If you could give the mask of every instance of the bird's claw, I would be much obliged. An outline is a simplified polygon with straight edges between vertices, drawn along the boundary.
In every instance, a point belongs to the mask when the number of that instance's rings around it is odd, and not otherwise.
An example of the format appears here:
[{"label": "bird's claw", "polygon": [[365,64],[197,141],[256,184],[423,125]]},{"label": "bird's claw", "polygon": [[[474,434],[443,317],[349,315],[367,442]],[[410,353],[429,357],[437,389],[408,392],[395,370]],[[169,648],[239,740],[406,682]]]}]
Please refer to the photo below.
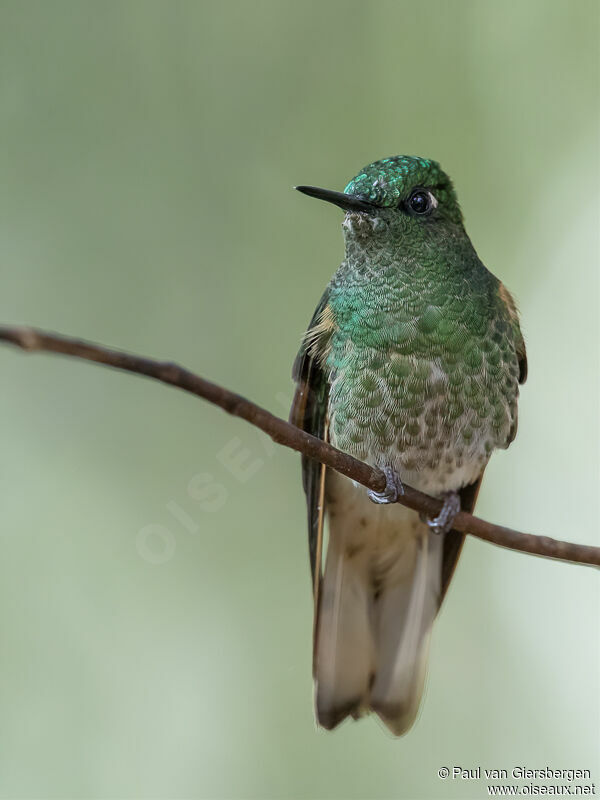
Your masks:
[{"label": "bird's claw", "polygon": [[421,514],[421,519],[427,524],[432,532],[436,534],[444,534],[451,530],[455,518],[461,509],[461,505],[460,498],[457,492],[453,491],[447,493],[444,498],[444,502],[442,508],[437,516],[432,519]]},{"label": "bird's claw", "polygon": [[391,467],[383,467],[382,470],[386,478],[386,488],[381,492],[377,492],[369,489],[367,493],[370,500],[377,504],[387,504],[396,503],[399,496],[404,495],[404,487],[401,480]]}]

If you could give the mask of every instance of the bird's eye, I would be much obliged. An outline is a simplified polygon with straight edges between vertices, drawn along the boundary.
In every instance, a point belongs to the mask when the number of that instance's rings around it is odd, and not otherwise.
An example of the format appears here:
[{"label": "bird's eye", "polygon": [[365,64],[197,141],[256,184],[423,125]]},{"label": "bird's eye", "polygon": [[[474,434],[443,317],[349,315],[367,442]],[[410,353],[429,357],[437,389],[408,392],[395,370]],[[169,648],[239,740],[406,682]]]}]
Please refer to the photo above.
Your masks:
[{"label": "bird's eye", "polygon": [[434,197],[431,192],[423,189],[420,189],[413,191],[408,200],[407,206],[414,215],[424,215],[430,213],[437,204]]}]

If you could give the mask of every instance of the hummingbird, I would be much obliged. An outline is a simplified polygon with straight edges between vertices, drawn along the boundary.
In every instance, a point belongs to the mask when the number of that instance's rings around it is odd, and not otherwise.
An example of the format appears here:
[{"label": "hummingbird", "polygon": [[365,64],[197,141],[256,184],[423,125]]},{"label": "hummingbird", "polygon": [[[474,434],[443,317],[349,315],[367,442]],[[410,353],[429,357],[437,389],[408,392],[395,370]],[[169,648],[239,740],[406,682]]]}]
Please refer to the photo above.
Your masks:
[{"label": "hummingbird", "polygon": [[[394,156],[371,163],[360,171],[341,192],[310,186],[296,186],[297,191],[342,208],[345,257],[320,299],[292,368],[296,389],[290,415],[291,423],[384,472],[387,484],[381,493],[373,492],[308,457],[302,457],[303,484],[307,502],[309,546],[314,602],[313,670],[317,724],[331,730],[346,718],[374,712],[395,736],[407,732],[417,716],[425,681],[431,629],[459,559],[465,536],[451,527],[458,510],[472,512],[485,468],[494,449],[508,447],[516,435],[519,386],[527,377],[527,359],[516,303],[507,289],[481,262],[467,234],[453,184],[436,161],[421,157]],[[430,520],[396,502],[405,483],[444,501],[440,513]]]}]

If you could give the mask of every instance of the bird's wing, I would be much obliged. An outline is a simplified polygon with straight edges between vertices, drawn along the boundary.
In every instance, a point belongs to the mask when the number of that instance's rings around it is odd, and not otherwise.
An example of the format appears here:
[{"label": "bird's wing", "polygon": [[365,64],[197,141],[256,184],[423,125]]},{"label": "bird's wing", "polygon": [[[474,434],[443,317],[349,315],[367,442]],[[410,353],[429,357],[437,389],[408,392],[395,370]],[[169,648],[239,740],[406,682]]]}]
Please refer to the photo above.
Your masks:
[{"label": "bird's wing", "polygon": [[524,384],[527,378],[528,370],[528,366],[525,345],[523,338],[521,338],[520,348],[517,349],[517,354],[519,366],[519,384]]},{"label": "bird's wing", "polygon": [[[498,287],[498,296],[503,305],[508,317],[509,323],[512,329],[513,339],[518,366],[518,380],[519,384],[524,384],[527,378],[528,368],[525,342],[520,328],[518,311],[515,300],[510,293],[501,282]],[[507,446],[513,441],[517,433],[518,421],[516,413],[513,422],[506,445]]]},{"label": "bird's wing", "polygon": [[[453,529],[445,534],[442,559],[441,591],[440,596],[440,607],[453,575],[461,553],[465,538],[465,534]],[[483,471],[479,478],[474,483],[462,488],[459,492],[461,503],[461,510],[469,513],[473,512],[483,477]]]},{"label": "bird's wing", "polygon": [[512,330],[519,369],[519,374],[518,378],[519,384],[524,384],[526,380],[528,368],[526,350],[524,339],[519,324],[519,316],[517,306],[513,297],[503,283],[499,283],[497,290],[498,295],[507,313]]},{"label": "bird's wing", "polygon": [[[290,414],[290,423],[319,438],[328,441],[328,411],[329,380],[324,366],[329,340],[334,327],[333,315],[328,304],[328,294],[326,291],[314,314],[293,367],[293,377],[297,385]],[[321,577],[321,564],[325,502],[324,492],[326,468],[322,463],[302,455],[303,484],[307,503],[309,550],[313,587],[316,600]]]}]

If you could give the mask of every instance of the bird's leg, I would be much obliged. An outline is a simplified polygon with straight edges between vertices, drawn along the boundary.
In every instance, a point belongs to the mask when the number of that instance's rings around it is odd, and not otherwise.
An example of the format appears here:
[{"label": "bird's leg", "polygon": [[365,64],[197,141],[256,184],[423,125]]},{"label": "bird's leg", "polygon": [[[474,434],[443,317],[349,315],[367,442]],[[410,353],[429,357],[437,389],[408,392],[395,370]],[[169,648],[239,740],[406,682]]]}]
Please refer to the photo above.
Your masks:
[{"label": "bird's leg", "polygon": [[431,519],[422,514],[421,518],[429,527],[432,532],[438,534],[447,533],[452,527],[456,515],[460,512],[461,508],[460,496],[456,491],[452,491],[445,494],[443,506],[439,513],[435,518]]},{"label": "bird's leg", "polygon": [[381,492],[377,492],[373,490],[368,490],[367,493],[370,500],[377,504],[389,504],[397,502],[399,496],[404,495],[404,487],[400,478],[391,467],[387,466],[382,468],[386,478],[386,488]]}]

